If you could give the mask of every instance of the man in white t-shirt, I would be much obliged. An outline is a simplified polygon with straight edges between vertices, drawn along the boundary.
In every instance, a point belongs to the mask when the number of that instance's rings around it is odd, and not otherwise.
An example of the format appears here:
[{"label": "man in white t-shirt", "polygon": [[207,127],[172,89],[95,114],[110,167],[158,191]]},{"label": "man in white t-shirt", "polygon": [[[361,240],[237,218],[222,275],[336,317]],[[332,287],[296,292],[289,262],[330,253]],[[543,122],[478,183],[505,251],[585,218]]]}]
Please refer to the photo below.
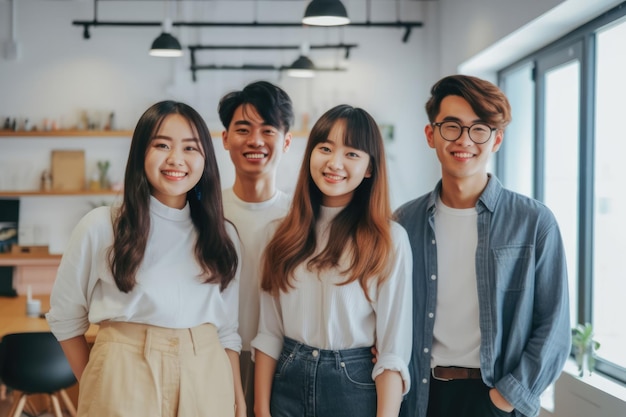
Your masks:
[{"label": "man in white t-shirt", "polygon": [[241,274],[239,308],[239,332],[242,338],[243,347],[240,357],[242,383],[246,400],[247,416],[254,417],[254,365],[251,359],[250,342],[257,334],[259,311],[259,296],[260,262],[263,250],[262,244],[264,227],[271,221],[286,216],[291,197],[276,188],[276,176],[280,158],[289,148],[292,137],[290,130],[294,117],[291,99],[284,90],[266,81],[258,81],[248,85],[242,90],[229,93],[221,99],[218,108],[220,119],[225,129],[222,133],[223,147],[229,151],[235,170],[235,180],[232,188],[223,190],[223,201],[225,217],[234,223],[238,231],[242,244]]},{"label": "man in white t-shirt", "polygon": [[570,351],[570,337],[567,262],[558,223],[550,209],[540,202],[506,189],[495,176],[486,170],[490,160],[503,143],[505,129],[511,120],[510,103],[502,90],[489,81],[466,75],[449,75],[434,84],[425,108],[429,121],[424,130],[428,145],[435,151],[441,166],[441,179],[432,191],[405,204],[396,210],[396,220],[407,230],[413,253],[413,347],[410,368],[412,388],[402,405],[400,417],[536,417],[540,412],[540,395],[558,377]]}]

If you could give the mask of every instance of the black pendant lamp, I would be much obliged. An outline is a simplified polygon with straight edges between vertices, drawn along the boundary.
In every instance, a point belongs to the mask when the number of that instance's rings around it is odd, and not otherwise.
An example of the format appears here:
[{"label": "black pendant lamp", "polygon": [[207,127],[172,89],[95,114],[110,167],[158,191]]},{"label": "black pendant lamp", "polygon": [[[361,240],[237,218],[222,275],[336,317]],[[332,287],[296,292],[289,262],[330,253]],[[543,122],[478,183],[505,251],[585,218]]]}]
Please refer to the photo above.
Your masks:
[{"label": "black pendant lamp", "polygon": [[315,72],[314,71],[315,67],[312,61],[308,57],[301,55],[297,60],[293,62],[291,66],[287,70],[287,75],[292,77],[301,78],[311,78],[315,76]]},{"label": "black pendant lamp", "polygon": [[163,24],[163,31],[154,41],[149,52],[151,56],[164,57],[179,57],[183,55],[182,47],[178,40],[172,35],[170,33],[172,25],[171,21],[168,17]]},{"label": "black pendant lamp", "polygon": [[349,24],[350,20],[348,17],[346,9],[340,0],[312,0],[306,8],[302,23],[307,25],[322,26],[336,26]]},{"label": "black pendant lamp", "polygon": [[300,55],[287,69],[287,75],[291,77],[302,78],[311,78],[315,76],[315,66],[311,59],[308,56],[310,49],[309,43],[303,43],[300,48]]}]

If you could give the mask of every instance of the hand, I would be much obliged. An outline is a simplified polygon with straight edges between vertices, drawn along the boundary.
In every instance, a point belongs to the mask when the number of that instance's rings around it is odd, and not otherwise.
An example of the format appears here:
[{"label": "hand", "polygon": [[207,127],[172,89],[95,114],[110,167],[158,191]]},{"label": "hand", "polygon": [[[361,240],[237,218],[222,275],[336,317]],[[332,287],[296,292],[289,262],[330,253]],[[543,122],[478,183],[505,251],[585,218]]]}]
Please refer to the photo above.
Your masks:
[{"label": "hand", "polygon": [[372,363],[376,364],[377,362],[378,351],[377,350],[375,346],[374,345],[371,349],[371,351],[373,356],[372,360]]},{"label": "hand", "polygon": [[501,410],[509,413],[513,411],[514,407],[502,396],[496,388],[493,388],[489,391],[489,395],[492,402],[497,408]]}]

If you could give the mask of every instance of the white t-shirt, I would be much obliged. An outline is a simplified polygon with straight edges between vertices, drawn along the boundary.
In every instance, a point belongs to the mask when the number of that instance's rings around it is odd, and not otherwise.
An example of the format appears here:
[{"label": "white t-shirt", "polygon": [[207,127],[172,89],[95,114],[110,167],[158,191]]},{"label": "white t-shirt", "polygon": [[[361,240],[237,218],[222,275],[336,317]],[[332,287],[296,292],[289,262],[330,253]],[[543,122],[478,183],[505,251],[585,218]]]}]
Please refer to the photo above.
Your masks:
[{"label": "white t-shirt", "polygon": [[[362,347],[376,346],[379,355],[372,374],[373,379],[385,370],[399,371],[404,381],[405,394],[410,386],[408,367],[412,346],[412,256],[406,230],[392,221],[391,228],[396,258],[387,281],[377,288],[376,280],[370,280],[369,292],[372,302],[368,301],[358,280],[346,285],[335,285],[345,281],[346,277],[336,273],[349,265],[347,256],[342,259],[338,268],[320,273],[308,271],[305,262],[295,269],[294,288],[275,297],[266,292],[261,292],[261,314],[258,334],[252,342],[252,346],[275,359],[279,357],[285,336],[310,346],[331,350],[339,350]],[[330,222],[343,208],[322,207],[316,230],[318,238],[317,254],[326,246]]]},{"label": "white t-shirt", "polygon": [[261,202],[245,202],[238,197],[230,187],[222,192],[225,217],[236,226],[241,242],[241,276],[239,296],[239,333],[242,339],[243,350],[250,351],[250,341],[257,335],[259,312],[259,293],[261,270],[261,257],[264,249],[265,239],[263,232],[268,224],[273,220],[284,217],[287,213],[291,201],[289,196],[281,191],[277,191],[271,199]]},{"label": "white t-shirt", "polygon": [[[47,316],[51,330],[60,341],[84,334],[91,323],[97,323],[106,320],[140,323],[169,328],[188,328],[210,322],[217,327],[220,341],[224,347],[237,351],[241,350],[241,340],[237,331],[238,313],[239,267],[235,278],[224,291],[220,292],[218,284],[206,284],[194,255],[194,251],[197,234],[192,222],[188,203],[182,210],[167,207],[151,196],[150,203],[151,230],[143,261],[137,272],[135,288],[127,294],[117,288],[106,258],[107,251],[113,242],[111,207],[98,207],[83,217],[73,231],[61,261],[51,296],[51,308]],[[226,229],[239,254],[239,241],[234,227],[226,222]]]},{"label": "white t-shirt", "polygon": [[481,337],[479,325],[479,311],[475,261],[477,242],[477,212],[475,208],[463,209],[456,209],[445,206],[439,198],[436,203],[436,211],[434,220],[437,245],[437,267],[438,271],[437,290],[437,303],[434,328],[431,366],[454,366],[480,368],[480,345]]}]

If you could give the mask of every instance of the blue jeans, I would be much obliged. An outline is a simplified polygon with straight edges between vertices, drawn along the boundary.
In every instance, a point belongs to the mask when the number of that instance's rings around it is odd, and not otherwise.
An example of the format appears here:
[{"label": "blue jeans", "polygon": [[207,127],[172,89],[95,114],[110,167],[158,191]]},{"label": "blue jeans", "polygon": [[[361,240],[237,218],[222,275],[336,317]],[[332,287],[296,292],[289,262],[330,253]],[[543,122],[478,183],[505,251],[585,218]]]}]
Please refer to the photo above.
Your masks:
[{"label": "blue jeans", "polygon": [[375,384],[371,377],[373,366],[370,347],[332,351],[319,349],[305,345],[285,337],[282,352],[277,364],[273,382],[270,406],[272,417],[375,417],[377,402]]}]

